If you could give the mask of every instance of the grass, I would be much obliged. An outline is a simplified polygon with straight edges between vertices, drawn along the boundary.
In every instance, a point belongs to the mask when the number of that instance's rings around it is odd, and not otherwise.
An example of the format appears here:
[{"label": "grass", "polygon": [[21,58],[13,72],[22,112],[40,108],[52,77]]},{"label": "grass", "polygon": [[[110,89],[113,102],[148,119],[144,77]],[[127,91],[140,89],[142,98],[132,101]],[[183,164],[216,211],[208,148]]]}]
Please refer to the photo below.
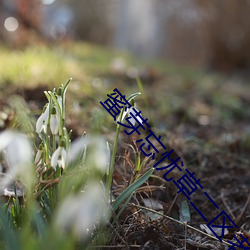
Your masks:
[{"label": "grass", "polygon": [[[71,135],[72,131],[68,131],[65,125],[66,93],[70,80],[66,84],[52,90],[44,92],[47,102],[36,122],[35,132],[25,103],[17,99],[12,99],[16,105],[17,119],[13,119],[10,126],[11,130],[6,130],[1,133],[0,153],[1,161],[6,169],[6,173],[2,174],[1,189],[3,193],[9,185],[13,188],[15,193],[7,203],[2,202],[0,210],[0,230],[4,235],[2,240],[7,249],[13,250],[30,249],[43,249],[44,242],[53,242],[53,249],[60,249],[63,244],[65,249],[70,250],[77,249],[77,245],[85,249],[89,246],[100,243],[99,236],[107,225],[115,223],[135,192],[149,179],[154,170],[151,168],[146,172],[140,165],[134,177],[134,181],[130,183],[116,199],[112,197],[113,176],[115,167],[116,149],[118,145],[119,127],[117,124],[116,138],[113,143],[112,158],[110,163],[110,148],[100,135],[84,135],[72,142]],[[38,241],[34,244],[27,245],[26,240],[30,236]],[[128,101],[133,101],[138,92],[128,97]],[[23,193],[22,198],[17,197],[17,188]],[[26,133],[22,134],[13,131],[24,129]],[[94,132],[98,134],[99,127],[97,125]],[[101,240],[102,244],[112,235],[107,235],[106,240]],[[117,215],[112,219],[112,214]],[[36,152],[34,158],[32,152]],[[34,149],[30,147],[35,144]]]},{"label": "grass", "polygon": [[[111,60],[116,56],[122,56],[117,52],[111,52],[107,49],[101,48],[83,43],[71,43],[60,46],[47,46],[43,45],[35,46],[31,46],[21,50],[13,50],[2,45],[0,49],[1,60],[0,65],[0,82],[2,83],[6,82],[23,86],[32,85],[48,84],[55,85],[59,82],[62,82],[69,78],[69,76],[78,81],[85,82],[89,77],[109,71]],[[124,53],[124,58],[128,58]]]},{"label": "grass", "polygon": [[[143,95],[136,97],[137,108],[142,111],[143,117],[147,117],[155,133],[162,136],[163,144],[172,149],[185,160],[187,167],[194,170],[211,185],[206,187],[214,197],[220,200],[220,193],[214,190],[213,181],[218,179],[222,170],[227,173],[237,165],[243,173],[249,162],[245,154],[249,149],[248,121],[250,117],[248,96],[249,86],[242,80],[235,84],[231,77],[189,67],[179,66],[166,62],[139,59],[127,54],[105,48],[84,43],[66,43],[59,46],[31,46],[21,50],[12,50],[0,45],[0,84],[3,90],[1,97],[6,98],[4,87],[16,89],[22,87],[24,91],[44,85],[51,90],[66,81],[69,77],[73,78],[67,93],[65,125],[77,134],[73,136],[82,136],[84,131],[100,136],[104,134],[110,149],[117,149],[117,154],[113,156],[109,174],[92,171],[93,164],[90,159],[98,159],[97,155],[91,151],[101,145],[91,145],[87,151],[84,147],[81,155],[85,160],[76,159],[74,168],[62,174],[59,170],[53,176],[51,170],[40,176],[44,182],[49,175],[51,182],[56,183],[59,176],[65,181],[56,188],[43,189],[43,182],[39,186],[39,208],[31,202],[30,214],[25,214],[32,224],[24,227],[20,235],[15,228],[12,234],[6,235],[10,243],[10,249],[17,250],[11,244],[24,244],[24,249],[44,249],[47,242],[50,242],[51,249],[79,249],[79,245],[86,246],[90,243],[94,245],[103,245],[108,241],[110,245],[132,245],[136,242],[142,246],[147,242],[137,242],[141,239],[136,232],[145,233],[154,223],[158,223],[154,230],[159,230],[158,236],[163,234],[171,239],[168,227],[160,220],[156,222],[150,214],[148,219],[144,209],[130,208],[135,204],[140,206],[145,197],[152,198],[168,207],[172,207],[171,212],[178,220],[181,212],[190,212],[189,207],[181,208],[186,200],[175,200],[172,194],[173,185],[162,180],[162,173],[158,172],[147,182],[152,170],[148,170],[152,163],[139,152],[138,146],[134,141],[140,138],[135,136],[128,137],[122,132],[115,134],[117,126],[109,115],[99,103],[107,98],[106,94],[111,92],[116,86],[127,97],[132,93],[140,91]],[[113,181],[113,205],[114,213],[111,217],[109,230],[102,226],[95,237],[91,237],[91,242],[79,242],[69,235],[61,237],[54,228],[54,218],[67,199],[68,194],[72,195],[72,205],[76,200],[78,191],[88,187],[84,186],[91,177],[97,182],[105,180],[109,190]],[[9,103],[3,111],[13,116],[10,110],[17,110],[19,115],[15,116],[15,128],[28,133],[34,121],[25,126],[28,116],[34,115],[34,110],[30,113],[27,105],[17,98],[9,99]],[[111,65],[115,58],[121,58],[125,63],[125,68],[134,67],[145,72],[150,67],[154,69],[154,77],[142,75],[142,83],[137,84],[136,79],[128,78],[126,71],[116,72]],[[45,144],[51,142],[46,148],[46,162],[48,170],[52,153],[60,143],[61,137],[57,138],[51,135],[43,138]],[[40,108],[44,105],[39,98],[28,97],[31,109],[34,101]],[[13,213],[16,223],[21,223],[17,215],[18,206],[15,202]],[[172,239],[183,247],[183,234],[178,238]],[[196,223],[199,219],[191,209],[191,221]],[[67,132],[64,128],[62,133],[69,146],[70,142]],[[216,183],[219,190],[226,177]],[[206,204],[198,194],[195,198],[202,204]],[[79,171],[88,165],[92,166],[86,172]],[[153,234],[149,233],[147,237],[156,245],[154,238],[150,238]],[[26,239],[31,234],[34,236],[28,243]],[[211,214],[210,210],[204,205],[207,215]],[[235,200],[235,205],[239,200],[244,201],[244,196]],[[2,223],[7,223],[1,213]],[[242,183],[242,190],[245,190],[246,183]],[[235,176],[236,169],[228,178]],[[170,226],[171,231],[175,231],[175,227]],[[69,230],[75,231],[72,224]],[[147,185],[139,188],[145,181]],[[51,102],[55,104],[56,100],[52,98]],[[114,179],[109,178],[114,172]],[[33,145],[39,146],[35,140]],[[5,244],[0,240],[1,247]],[[40,209],[42,214],[36,213]],[[35,227],[35,234],[31,233]],[[237,209],[243,204],[238,204]],[[39,234],[40,240],[36,240]],[[141,134],[141,138],[146,134]]]}]

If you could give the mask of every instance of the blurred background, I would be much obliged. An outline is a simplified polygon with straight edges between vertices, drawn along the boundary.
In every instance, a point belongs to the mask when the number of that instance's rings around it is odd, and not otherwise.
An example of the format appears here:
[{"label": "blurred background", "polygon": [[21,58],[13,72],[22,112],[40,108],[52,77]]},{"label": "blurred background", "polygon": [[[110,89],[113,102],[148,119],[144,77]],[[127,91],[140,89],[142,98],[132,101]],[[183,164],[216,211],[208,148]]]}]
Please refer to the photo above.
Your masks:
[{"label": "blurred background", "polygon": [[249,22],[250,0],[244,0],[212,0],[208,1],[200,0],[129,0],[125,1],[109,0],[104,1],[100,0],[22,0],[0,0],[0,40],[14,47],[21,47],[33,42],[56,42],[75,39],[116,48],[131,52],[136,56],[146,58],[158,58],[184,64],[195,65],[222,71],[248,70],[250,61],[250,29]]},{"label": "blurred background", "polygon": [[[66,125],[69,130],[73,129],[72,140],[86,133],[100,133],[113,145],[116,128],[114,121],[100,104],[116,88],[127,97],[139,90],[142,94],[136,98],[137,107],[148,120],[154,133],[162,136],[162,142],[169,150],[174,149],[177,155],[181,157],[190,171],[194,171],[204,182],[204,187],[222,209],[232,208],[233,214],[241,216],[239,227],[249,218],[249,205],[245,205],[250,187],[249,157],[250,143],[250,0],[85,0],[0,0],[0,131],[12,126],[21,130],[26,118],[18,119],[25,108],[12,100],[14,95],[24,98],[27,112],[33,120],[39,116],[43,107],[47,101],[44,92],[64,84],[72,77],[67,93]],[[139,136],[128,136],[121,131],[114,177],[116,183],[126,186],[131,180],[131,173],[136,173],[133,157],[140,150],[135,142]],[[164,209],[172,206],[175,195],[168,187],[174,184],[160,181],[152,184],[168,188],[154,196],[155,199],[165,203]],[[199,204],[203,204],[204,215],[211,220],[215,210],[202,195],[196,194],[193,199]],[[199,214],[191,207],[192,222],[201,222]],[[148,233],[156,247],[158,239],[154,233]],[[134,244],[130,234],[124,231],[121,235],[127,235]],[[222,193],[226,194],[227,206],[222,197]],[[12,120],[19,121],[18,126],[13,126]],[[157,175],[162,178],[163,173],[157,171]],[[147,136],[145,130],[140,137]],[[140,228],[134,231],[144,233]],[[134,234],[135,239],[141,238]],[[145,163],[144,168],[150,167]]]}]

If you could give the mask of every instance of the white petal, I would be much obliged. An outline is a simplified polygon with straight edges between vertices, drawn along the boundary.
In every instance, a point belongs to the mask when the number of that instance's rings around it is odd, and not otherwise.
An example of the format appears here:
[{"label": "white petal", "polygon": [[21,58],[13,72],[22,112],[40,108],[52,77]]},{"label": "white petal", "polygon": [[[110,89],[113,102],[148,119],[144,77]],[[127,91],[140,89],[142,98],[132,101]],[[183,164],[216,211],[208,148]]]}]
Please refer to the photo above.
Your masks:
[{"label": "white petal", "polygon": [[52,114],[50,118],[50,125],[51,133],[54,135],[58,134],[59,128],[59,123],[58,116],[56,114]]},{"label": "white petal", "polygon": [[61,153],[61,147],[59,146],[54,152],[52,155],[51,160],[51,165],[54,169],[56,167],[58,163],[58,159]]},{"label": "white petal", "polygon": [[[130,112],[131,113],[136,117],[140,124],[141,123],[142,125],[143,120],[138,116],[136,116],[136,113],[139,112],[134,106],[133,108],[135,109],[131,109],[129,112],[128,116],[130,116]],[[133,125],[135,125],[136,121],[133,117],[130,119],[130,120]]]},{"label": "white petal", "polygon": [[105,172],[107,169],[109,165],[110,161],[110,152],[108,148],[105,140],[101,137],[92,137],[87,135],[82,138],[80,138],[73,142],[70,147],[67,155],[68,159],[67,159],[69,163],[71,163],[76,160],[80,156],[81,156],[84,151],[89,145],[91,149],[87,155],[87,159],[89,162],[88,166],[93,166],[93,165],[99,170],[103,172]]},{"label": "white petal", "polygon": [[46,134],[47,132],[47,127],[48,123],[44,121],[44,125],[43,123],[41,130],[42,131]]},{"label": "white petal", "polygon": [[8,157],[8,161],[11,168],[14,168],[20,165],[22,165],[26,163],[31,161],[32,157],[32,153],[31,155],[32,149],[30,143],[26,136],[25,136],[21,134],[15,133],[15,135],[13,139],[8,146],[6,150],[6,156]]},{"label": "white petal", "polygon": [[85,190],[83,194],[76,196],[70,196],[64,200],[63,204],[60,206],[56,216],[55,224],[58,229],[65,230],[65,229],[69,230],[79,239],[85,239],[90,236],[90,234],[93,230],[95,225],[101,222],[105,221],[108,215],[108,208],[107,203],[104,198],[104,192],[100,184],[101,183],[96,182],[89,185]]},{"label": "white petal", "polygon": [[84,149],[85,151],[87,146],[90,142],[89,136],[86,135],[86,136],[77,139],[72,143],[71,143],[68,154],[68,159],[69,163],[71,163],[77,159],[83,152]]},{"label": "white petal", "polygon": [[67,154],[65,149],[63,148],[62,148],[60,156],[62,157],[60,158],[62,159],[58,160],[58,166],[63,169],[65,168],[67,158]]},{"label": "white petal", "polygon": [[108,167],[109,167],[110,159],[110,153],[107,147],[106,141],[101,138],[96,138],[95,142],[94,153],[93,159],[95,163],[95,165],[100,171],[105,172],[106,172]]},{"label": "white petal", "polygon": [[62,96],[57,96],[57,100],[59,104],[61,110],[62,112]]},{"label": "white petal", "polygon": [[0,152],[6,148],[9,144],[13,138],[14,134],[14,133],[8,130],[3,131],[5,132],[0,133]]},{"label": "white petal", "polygon": [[124,110],[121,121],[123,121],[126,115],[128,115],[132,107],[131,108],[127,108],[126,112],[125,110]]},{"label": "white petal", "polygon": [[42,127],[44,122],[44,114],[41,114],[41,115],[38,119],[36,123],[36,132],[39,133],[42,131]]},{"label": "white petal", "polygon": [[48,104],[45,110],[38,119],[36,125],[36,132],[39,133],[43,130],[45,134],[47,130],[47,126],[49,115],[49,106]]},{"label": "white petal", "polygon": [[49,106],[51,105],[48,104],[44,112],[44,119],[47,120],[48,120],[49,116]]},{"label": "white petal", "polygon": [[[6,131],[0,134],[0,145],[2,150],[5,145],[5,152],[4,156],[6,163],[7,161],[8,167],[7,174],[4,176],[9,177],[1,180],[1,188],[7,185],[11,181],[17,177],[17,176],[21,176],[26,183],[27,187],[31,184],[33,177],[33,173],[31,169],[32,164],[32,158],[33,154],[31,145],[28,139],[25,135],[15,132],[10,131]],[[2,141],[5,137],[6,141]]]}]

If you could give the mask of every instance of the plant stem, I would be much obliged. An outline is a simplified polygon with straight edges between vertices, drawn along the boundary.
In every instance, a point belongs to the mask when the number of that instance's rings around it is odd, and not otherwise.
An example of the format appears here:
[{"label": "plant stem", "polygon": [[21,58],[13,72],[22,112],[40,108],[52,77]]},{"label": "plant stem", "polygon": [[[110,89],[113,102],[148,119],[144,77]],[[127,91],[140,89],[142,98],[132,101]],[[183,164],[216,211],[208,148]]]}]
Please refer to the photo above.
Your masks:
[{"label": "plant stem", "polygon": [[[108,195],[110,190],[111,190],[113,179],[113,174],[114,170],[115,160],[117,149],[119,134],[121,125],[117,124],[115,140],[114,141],[114,145],[112,155],[111,162],[108,175],[107,182],[107,193]],[[121,115],[119,117],[119,122],[121,122],[122,117],[124,110],[122,110]]]}]

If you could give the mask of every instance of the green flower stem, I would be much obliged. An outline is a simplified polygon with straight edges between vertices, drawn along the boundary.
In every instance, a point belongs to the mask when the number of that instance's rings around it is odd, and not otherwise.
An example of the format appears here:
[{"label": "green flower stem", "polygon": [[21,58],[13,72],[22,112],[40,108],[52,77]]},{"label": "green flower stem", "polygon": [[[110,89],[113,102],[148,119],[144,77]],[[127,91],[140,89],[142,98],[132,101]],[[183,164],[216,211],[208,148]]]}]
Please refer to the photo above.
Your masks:
[{"label": "green flower stem", "polygon": [[49,91],[50,96],[53,101],[53,102],[56,106],[58,113],[60,122],[58,123],[60,123],[59,128],[59,136],[62,136],[63,134],[63,123],[64,123],[63,121],[62,112],[59,104],[56,97],[55,97],[54,93],[53,93]]},{"label": "green flower stem", "polygon": [[[108,175],[107,182],[107,193],[108,195],[110,190],[111,190],[113,179],[114,168],[115,164],[115,160],[117,149],[119,135],[120,129],[121,126],[118,123],[116,129],[116,134],[114,142],[114,146],[113,148],[111,162]],[[118,119],[119,122],[121,122],[124,110],[124,108],[123,108],[121,113]]]},{"label": "green flower stem", "polygon": [[67,89],[70,82],[71,82],[72,78],[70,78],[67,83],[63,86],[62,95],[62,127],[66,126],[65,125],[65,101],[66,97],[65,99]]},{"label": "green flower stem", "polygon": [[47,131],[45,135],[46,139],[45,140],[45,146],[44,144],[45,148],[46,162],[46,164],[49,164],[50,160],[50,149],[51,151],[50,144],[50,139],[49,132],[48,132],[50,129],[50,119],[52,108],[52,103],[51,99],[47,99],[49,100],[49,114],[47,126],[46,132]]},{"label": "green flower stem", "polygon": [[53,153],[56,149],[56,135],[52,135],[52,141],[53,145],[52,143],[53,147],[52,145],[53,149]]}]

